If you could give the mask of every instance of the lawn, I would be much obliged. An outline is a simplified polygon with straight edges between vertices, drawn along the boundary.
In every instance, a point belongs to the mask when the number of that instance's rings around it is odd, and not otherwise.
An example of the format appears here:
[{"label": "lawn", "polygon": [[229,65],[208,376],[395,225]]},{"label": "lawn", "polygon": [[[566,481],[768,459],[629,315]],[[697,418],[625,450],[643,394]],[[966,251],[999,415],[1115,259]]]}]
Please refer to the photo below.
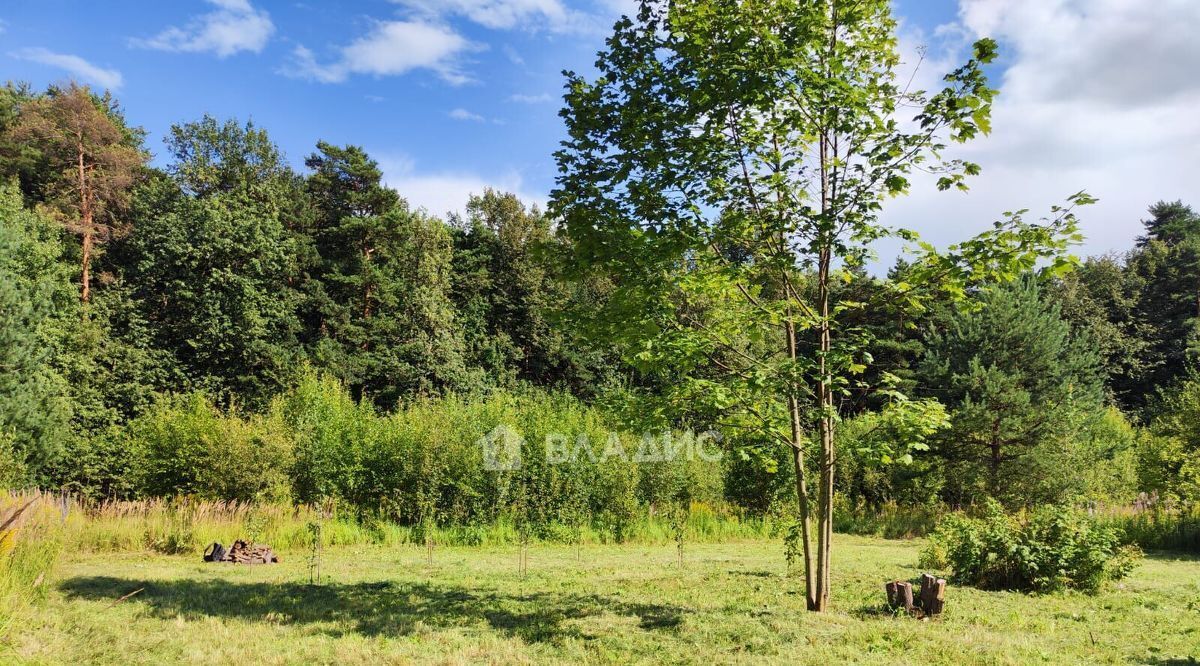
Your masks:
[{"label": "lawn", "polygon": [[805,612],[802,579],[786,576],[779,542],[756,542],[688,546],[682,569],[673,546],[530,547],[527,576],[519,576],[517,548],[445,548],[435,551],[432,567],[423,548],[343,547],[325,551],[324,568],[331,580],[309,586],[305,553],[285,553],[280,565],[252,567],[202,563],[195,557],[124,554],[66,555],[47,598],[18,632],[3,662],[98,664],[233,663],[641,663],[1012,663],[1200,663],[1200,560],[1150,556],[1127,582],[1094,596],[1075,594],[1039,596],[951,588],[945,615],[934,622],[895,617],[880,610],[885,578],[915,576],[919,542],[840,536],[836,539],[834,612],[821,616]]}]

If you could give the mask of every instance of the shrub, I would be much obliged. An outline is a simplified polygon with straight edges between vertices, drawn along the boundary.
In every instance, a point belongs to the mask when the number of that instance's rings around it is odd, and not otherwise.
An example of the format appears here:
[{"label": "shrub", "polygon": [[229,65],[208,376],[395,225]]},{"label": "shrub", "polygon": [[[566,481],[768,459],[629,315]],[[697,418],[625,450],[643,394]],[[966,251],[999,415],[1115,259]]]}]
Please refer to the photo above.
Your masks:
[{"label": "shrub", "polygon": [[1142,439],[1139,455],[1139,473],[1142,489],[1156,493],[1165,500],[1177,502],[1187,506],[1200,505],[1200,370],[1192,372],[1177,386],[1163,393],[1153,408],[1155,415]]},{"label": "shrub", "polygon": [[[244,502],[292,500],[303,505],[335,500],[348,516],[367,523],[374,519],[434,531],[442,527],[505,523],[531,528],[538,535],[552,524],[579,538],[590,527],[617,541],[632,538],[639,517],[656,515],[677,504],[724,505],[723,465],[702,455],[702,442],[687,431],[665,431],[643,440],[621,431],[604,413],[567,394],[530,389],[416,399],[402,404],[391,414],[380,414],[367,402],[355,400],[341,382],[306,371],[296,386],[273,401],[265,414],[249,416],[216,408],[202,393],[166,398],[112,437],[115,445],[128,452],[135,495]],[[520,465],[511,470],[490,470],[485,463],[483,442],[499,435],[515,437],[520,447]],[[156,549],[173,549],[165,527],[147,540]]]},{"label": "shrub", "polygon": [[1142,554],[1135,546],[1120,546],[1122,536],[1119,530],[1096,523],[1077,510],[1063,506],[1046,506],[1029,513],[1006,514],[997,502],[989,500],[979,518],[956,514],[948,515],[933,533],[921,559],[922,566],[940,569],[950,568],[957,582],[986,589],[1004,589],[1028,591],[1048,591],[1071,589],[1094,592],[1106,582],[1124,578],[1129,574]]},{"label": "shrub", "polygon": [[145,494],[152,496],[190,495],[200,498],[245,501],[256,499],[282,499],[288,496],[286,469],[292,456],[291,443],[277,415],[241,419],[237,415],[221,413],[203,394],[197,393],[165,399],[129,425],[126,436],[137,486]]}]

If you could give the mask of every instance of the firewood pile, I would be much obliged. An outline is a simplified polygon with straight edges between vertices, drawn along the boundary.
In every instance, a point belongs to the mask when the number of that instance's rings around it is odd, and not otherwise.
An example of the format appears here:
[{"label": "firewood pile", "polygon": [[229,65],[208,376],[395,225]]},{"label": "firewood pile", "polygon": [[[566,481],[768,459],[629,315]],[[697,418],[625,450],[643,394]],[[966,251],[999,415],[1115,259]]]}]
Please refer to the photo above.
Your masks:
[{"label": "firewood pile", "polygon": [[261,564],[278,563],[279,559],[269,545],[251,544],[243,540],[236,540],[227,551],[221,543],[214,543],[205,550],[204,561],[209,562],[225,562],[243,564]]},{"label": "firewood pile", "polygon": [[946,585],[945,579],[938,578],[928,573],[921,575],[919,593],[914,597],[914,591],[911,583],[905,581],[895,580],[885,584],[888,607],[895,609],[903,609],[907,614],[917,617],[932,617],[940,614],[944,609]]}]

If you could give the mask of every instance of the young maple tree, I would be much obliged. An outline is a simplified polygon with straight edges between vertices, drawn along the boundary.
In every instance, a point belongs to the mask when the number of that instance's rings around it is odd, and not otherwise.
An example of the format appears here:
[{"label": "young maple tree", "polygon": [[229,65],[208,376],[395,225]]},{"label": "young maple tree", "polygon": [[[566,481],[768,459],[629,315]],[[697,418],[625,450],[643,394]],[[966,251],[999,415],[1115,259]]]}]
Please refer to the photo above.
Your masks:
[{"label": "young maple tree", "polygon": [[[914,169],[935,173],[939,189],[962,188],[979,166],[943,156],[945,146],[987,133],[993,91],[983,69],[996,56],[996,43],[985,38],[974,45],[973,58],[944,77],[944,89],[931,94],[907,88],[889,0],[642,0],[637,17],[620,19],[596,63],[598,75],[593,82],[569,72],[563,115],[569,134],[556,156],[560,174],[551,204],[579,271],[604,273],[615,286],[593,319],[595,330],[645,370],[669,378],[646,403],[663,418],[706,411],[722,426],[754,431],[789,446],[794,466],[809,610],[829,608],[835,440],[839,401],[858,385],[870,360],[868,334],[841,324],[852,310],[870,306],[838,295],[837,283],[870,259],[872,244],[891,235],[922,248],[903,275],[881,281],[884,297],[918,310],[935,290],[963,297],[972,284],[1010,278],[1059,252],[1078,235],[1070,207],[1041,224],[1025,223],[1018,212],[987,232],[940,254],[911,231],[883,226],[878,215],[886,200],[906,192]],[[945,423],[945,412],[936,403],[912,402],[893,390],[886,417],[913,447]],[[814,510],[809,475],[817,484]],[[885,451],[887,459],[906,452]]]}]

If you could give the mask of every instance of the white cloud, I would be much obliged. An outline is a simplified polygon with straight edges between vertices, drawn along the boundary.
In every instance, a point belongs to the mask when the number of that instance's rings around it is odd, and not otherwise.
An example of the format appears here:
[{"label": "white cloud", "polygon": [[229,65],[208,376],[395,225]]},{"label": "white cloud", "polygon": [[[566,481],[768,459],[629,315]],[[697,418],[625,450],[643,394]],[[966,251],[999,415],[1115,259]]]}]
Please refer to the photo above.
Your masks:
[{"label": "white cloud", "polygon": [[395,3],[403,6],[416,16],[431,20],[438,20],[454,16],[463,17],[475,23],[491,29],[504,30],[519,28],[530,30],[547,30],[557,33],[592,33],[601,24],[597,16],[569,8],[560,0],[391,0]]},{"label": "white cloud", "polygon": [[56,53],[44,48],[25,48],[11,53],[13,57],[34,62],[61,69],[82,80],[109,89],[119,89],[124,81],[122,75],[118,70],[99,67],[76,55]]},{"label": "white cloud", "polygon": [[193,18],[183,27],[170,26],[152,38],[132,40],[133,45],[140,47],[175,52],[211,52],[222,58],[244,51],[260,53],[276,29],[267,12],[253,7],[248,0],[206,0],[217,8],[213,11]]},{"label": "white cloud", "polygon": [[[885,206],[885,222],[918,228],[930,240],[947,244],[981,228],[1003,211],[1029,207],[1037,215],[1082,188],[1101,200],[1079,212],[1088,241],[1081,251],[1088,254],[1128,248],[1140,231],[1146,208],[1156,200],[1182,198],[1200,206],[1194,175],[1200,172],[1200,125],[1195,119],[1200,103],[1200,57],[1200,4],[1191,0],[960,0],[959,21],[937,33],[958,47],[962,42],[957,33],[972,39],[989,35],[1000,41],[1002,61],[1009,65],[1000,78],[991,136],[951,149],[952,156],[967,158],[982,165],[984,174],[971,180],[971,193],[934,193],[930,177],[914,183],[913,194]],[[966,56],[959,48],[951,60],[939,52],[922,68],[929,74],[942,73]]]},{"label": "white cloud", "polygon": [[399,75],[417,69],[426,69],[436,72],[443,80],[457,86],[471,80],[460,68],[459,59],[463,53],[480,48],[448,27],[417,21],[389,21],[377,23],[368,34],[339,49],[338,57],[329,64],[319,64],[313,52],[303,46],[297,46],[293,52],[294,66],[284,73],[328,83],[343,81],[353,74],[368,74],[378,76]]},{"label": "white cloud", "polygon": [[523,177],[514,169],[491,177],[469,172],[445,172],[419,173],[413,160],[403,156],[377,158],[384,175],[383,179],[386,184],[394,189],[415,208],[422,208],[433,215],[446,216],[451,213],[464,214],[467,202],[472,194],[481,194],[488,188],[516,194],[523,202],[545,208],[546,196],[532,194],[524,190]]},{"label": "white cloud", "polygon": [[481,115],[474,113],[462,108],[456,108],[449,112],[449,117],[456,120],[479,122],[484,122],[486,119]]},{"label": "white cloud", "polygon": [[[520,66],[524,66],[526,63],[523,57],[510,45],[504,45],[501,50],[507,58],[515,65]],[[2,31],[2,24],[0,24],[0,31]]]},{"label": "white cloud", "polygon": [[555,100],[553,96],[547,93],[542,93],[538,94],[514,94],[509,97],[509,101],[528,104],[536,104],[549,103]]}]

